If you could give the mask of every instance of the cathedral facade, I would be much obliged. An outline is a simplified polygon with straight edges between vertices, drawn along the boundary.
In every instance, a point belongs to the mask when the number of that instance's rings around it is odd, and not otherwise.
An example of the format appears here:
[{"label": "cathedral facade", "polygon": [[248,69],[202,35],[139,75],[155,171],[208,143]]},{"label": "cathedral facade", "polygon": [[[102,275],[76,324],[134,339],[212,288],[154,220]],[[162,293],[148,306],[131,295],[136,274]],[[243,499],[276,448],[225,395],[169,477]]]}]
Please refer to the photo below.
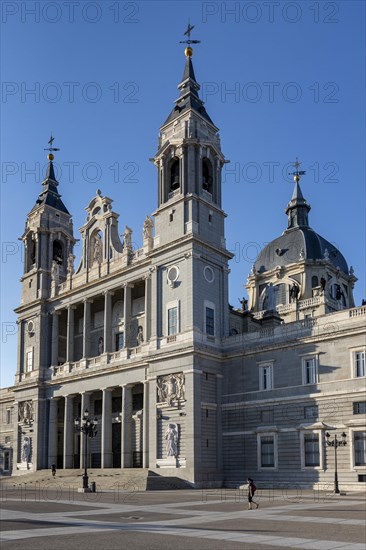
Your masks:
[{"label": "cathedral facade", "polygon": [[[309,487],[331,484],[334,476],[334,436],[347,442],[338,449],[338,466],[343,486],[358,488],[366,481],[366,457],[365,332],[366,306],[355,307],[353,298],[354,274],[339,250],[309,227],[309,206],[300,189],[300,173],[296,165],[294,193],[286,209],[288,220],[284,233],[264,248],[254,264],[246,285],[249,298],[239,310],[228,305],[228,283],[230,252],[226,249],[220,173],[226,161],[221,149],[219,133],[201,101],[191,58],[192,50],[187,48],[184,72],[175,106],[160,130],[154,162],[157,169],[158,203],[156,211],[144,220],[141,249],[132,247],[132,229],[126,226],[121,240],[117,214],[110,199],[99,190],[86,207],[87,218],[81,230],[82,253],[79,265],[75,265],[73,219],[62,201],[54,171],[52,153],[39,197],[27,218],[24,235],[24,267],[21,302],[18,308],[18,362],[14,386],[0,391],[2,434],[0,453],[1,474],[14,475],[52,467],[63,469],[83,468],[85,459],[91,468],[143,468],[163,476],[183,478],[193,486],[237,486],[250,475],[264,487],[285,483]],[[98,420],[98,432],[84,455],[85,436],[75,429],[75,420],[86,413]]]}]

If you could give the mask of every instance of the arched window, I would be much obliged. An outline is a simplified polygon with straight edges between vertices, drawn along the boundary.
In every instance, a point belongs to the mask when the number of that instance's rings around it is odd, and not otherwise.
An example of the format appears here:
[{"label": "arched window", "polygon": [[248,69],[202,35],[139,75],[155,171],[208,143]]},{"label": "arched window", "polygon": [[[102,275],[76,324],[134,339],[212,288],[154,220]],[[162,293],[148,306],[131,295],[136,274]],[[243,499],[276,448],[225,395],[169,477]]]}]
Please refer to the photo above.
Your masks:
[{"label": "arched window", "polygon": [[312,276],[311,282],[312,286],[312,288],[314,288],[318,286],[319,285],[318,278],[317,276]]},{"label": "arched window", "polygon": [[30,266],[34,265],[36,262],[36,243],[35,239],[32,238],[30,241]]},{"label": "arched window", "polygon": [[179,158],[175,157],[174,157],[171,162],[170,171],[170,191],[173,191],[180,188],[180,165]]},{"label": "arched window", "polygon": [[63,263],[63,247],[62,243],[58,240],[55,240],[53,243],[53,254],[52,259],[58,263],[60,265],[64,264]]},{"label": "arched window", "polygon": [[211,194],[213,193],[213,173],[212,164],[210,160],[207,158],[205,156],[202,160],[202,187],[203,189]]}]

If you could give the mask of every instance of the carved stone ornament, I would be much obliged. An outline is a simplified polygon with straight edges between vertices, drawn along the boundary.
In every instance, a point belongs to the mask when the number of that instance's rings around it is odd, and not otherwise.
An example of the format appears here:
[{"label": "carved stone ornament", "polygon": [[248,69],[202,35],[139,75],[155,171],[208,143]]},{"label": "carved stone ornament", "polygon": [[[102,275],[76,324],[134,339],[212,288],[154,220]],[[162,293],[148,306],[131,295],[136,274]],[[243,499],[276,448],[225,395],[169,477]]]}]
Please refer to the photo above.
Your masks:
[{"label": "carved stone ornament", "polygon": [[157,386],[158,402],[164,402],[171,406],[173,401],[184,400],[185,396],[185,378],[183,373],[176,374],[172,374],[164,376],[159,376],[157,379]]},{"label": "carved stone ornament", "polygon": [[22,461],[28,463],[29,461],[31,449],[31,438],[28,436],[24,436],[22,447]]},{"label": "carved stone ornament", "polygon": [[33,405],[32,401],[23,401],[25,402],[20,402],[18,408],[18,418],[19,422],[21,422],[25,424],[29,424],[33,419]]}]

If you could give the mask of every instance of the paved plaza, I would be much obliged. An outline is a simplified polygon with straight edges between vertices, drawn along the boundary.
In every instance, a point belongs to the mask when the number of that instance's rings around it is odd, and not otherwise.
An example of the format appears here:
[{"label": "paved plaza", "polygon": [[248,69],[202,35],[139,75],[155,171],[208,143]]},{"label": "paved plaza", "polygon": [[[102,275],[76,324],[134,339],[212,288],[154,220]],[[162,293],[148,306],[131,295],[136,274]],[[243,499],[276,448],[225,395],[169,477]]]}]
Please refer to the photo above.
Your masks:
[{"label": "paved plaza", "polygon": [[189,548],[217,550],[294,548],[328,550],[338,549],[365,550],[365,493],[358,493],[336,496],[325,492],[284,490],[258,492],[259,509],[248,511],[244,491],[225,489],[139,492],[130,487],[117,484],[108,491],[80,495],[75,487],[56,482],[38,483],[31,487],[25,483],[15,488],[9,481],[1,485],[1,518],[2,522],[1,543],[3,550],[19,548],[36,549],[89,549],[142,549],[147,550],[168,549],[181,550]]}]

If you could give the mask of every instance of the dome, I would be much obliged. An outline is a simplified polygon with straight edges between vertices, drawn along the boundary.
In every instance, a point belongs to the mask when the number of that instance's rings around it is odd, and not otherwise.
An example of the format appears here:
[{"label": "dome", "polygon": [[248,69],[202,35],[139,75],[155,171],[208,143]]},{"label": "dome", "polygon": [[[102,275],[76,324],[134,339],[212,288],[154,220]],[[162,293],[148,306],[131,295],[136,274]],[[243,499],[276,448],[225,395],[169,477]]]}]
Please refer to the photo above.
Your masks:
[{"label": "dome", "polygon": [[291,199],[286,208],[286,213],[288,216],[288,227],[281,236],[266,245],[259,255],[254,265],[256,272],[262,273],[274,269],[278,266],[283,267],[304,260],[318,260],[329,261],[336,269],[338,268],[344,273],[348,275],[349,272],[346,260],[336,247],[309,227],[308,218],[308,214],[311,208],[303,196],[299,183],[300,178],[298,174],[295,180],[295,188]]},{"label": "dome", "polygon": [[343,273],[348,274],[348,266],[344,257],[337,248],[309,227],[300,227],[285,231],[282,235],[266,245],[259,255],[254,265],[256,271],[261,273],[274,269],[278,266],[284,267],[290,264],[303,260],[328,260],[335,268],[339,268]]}]

